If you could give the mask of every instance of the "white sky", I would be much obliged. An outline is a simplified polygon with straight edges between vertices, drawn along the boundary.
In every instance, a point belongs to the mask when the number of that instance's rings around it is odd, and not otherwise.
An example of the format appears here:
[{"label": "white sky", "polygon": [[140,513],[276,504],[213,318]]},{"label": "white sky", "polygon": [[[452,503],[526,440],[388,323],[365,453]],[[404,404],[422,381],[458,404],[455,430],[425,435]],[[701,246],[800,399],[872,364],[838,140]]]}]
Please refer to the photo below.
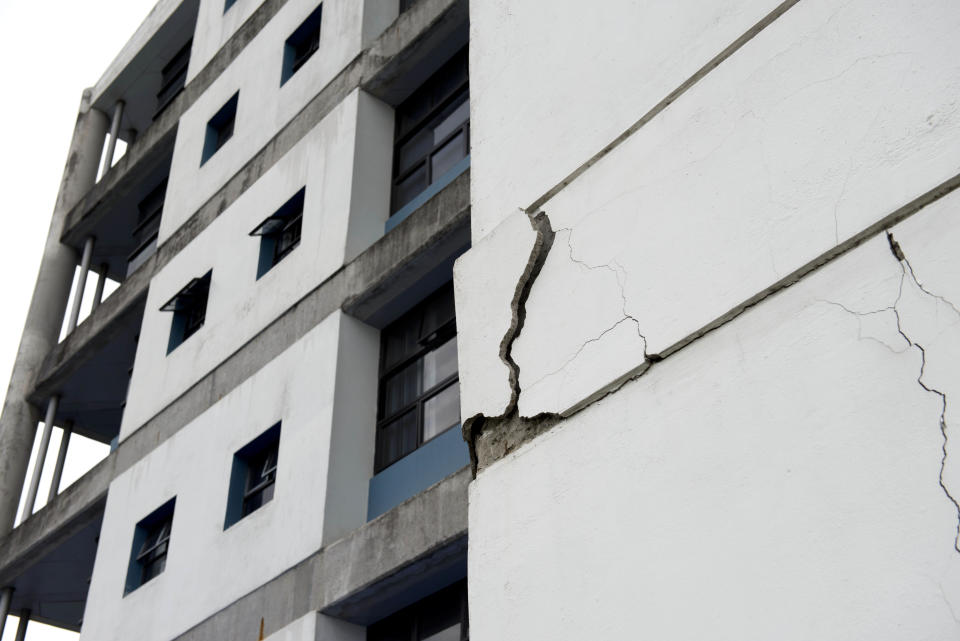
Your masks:
[{"label": "white sky", "polygon": [[[0,93],[0,139],[6,152],[0,155],[0,204],[5,231],[0,236],[0,281],[4,313],[0,317],[0,384],[5,392],[34,284],[83,88],[93,86],[148,13],[157,0],[0,0],[0,77],[3,83]],[[35,623],[28,626],[27,641],[74,641],[78,636]],[[17,619],[10,617],[1,641],[14,641]]]}]

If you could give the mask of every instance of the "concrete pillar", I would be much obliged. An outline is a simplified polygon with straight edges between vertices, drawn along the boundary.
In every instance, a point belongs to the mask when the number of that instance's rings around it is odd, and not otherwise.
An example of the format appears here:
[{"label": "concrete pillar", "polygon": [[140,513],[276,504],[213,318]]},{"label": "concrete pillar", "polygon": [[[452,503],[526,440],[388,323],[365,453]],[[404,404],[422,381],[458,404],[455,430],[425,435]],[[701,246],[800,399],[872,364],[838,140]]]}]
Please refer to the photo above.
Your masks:
[{"label": "concrete pillar", "polygon": [[90,107],[90,91],[86,90],[82,100],[46,242],[33,294],[0,417],[0,536],[6,534],[14,525],[40,411],[27,400],[43,360],[57,342],[66,310],[77,259],[76,251],[60,242],[66,215],[94,183],[108,122],[104,114]]},{"label": "concrete pillar", "polygon": [[25,641],[27,627],[31,617],[31,609],[25,608],[20,611],[19,619],[19,623],[14,641]]},{"label": "concrete pillar", "polygon": [[115,105],[105,153],[102,167],[100,173],[100,178],[112,167],[115,149],[124,108],[124,101],[118,101]]},{"label": "concrete pillar", "polygon": [[107,280],[108,265],[104,263],[100,265],[98,272],[98,277],[91,307],[91,313],[97,308],[102,301],[103,294],[106,278]]},{"label": "concrete pillar", "polygon": [[67,336],[75,330],[78,322],[82,301],[90,266],[95,240],[93,236],[88,236],[85,240],[83,248],[80,267],[80,271],[72,307],[68,321],[66,331]]},{"label": "concrete pillar", "polygon": [[32,515],[35,504],[44,465],[48,449],[59,400],[59,396],[52,396],[48,401],[43,430],[34,467],[33,473],[26,497],[21,518],[21,523]]},{"label": "concrete pillar", "polygon": [[58,494],[68,449],[69,443],[72,433],[72,423],[67,422],[63,427],[63,432],[51,481],[48,497],[48,502],[52,501]]},{"label": "concrete pillar", "polygon": [[0,639],[2,639],[6,621],[8,616],[12,599],[13,589],[12,587],[4,587],[0,592]]}]

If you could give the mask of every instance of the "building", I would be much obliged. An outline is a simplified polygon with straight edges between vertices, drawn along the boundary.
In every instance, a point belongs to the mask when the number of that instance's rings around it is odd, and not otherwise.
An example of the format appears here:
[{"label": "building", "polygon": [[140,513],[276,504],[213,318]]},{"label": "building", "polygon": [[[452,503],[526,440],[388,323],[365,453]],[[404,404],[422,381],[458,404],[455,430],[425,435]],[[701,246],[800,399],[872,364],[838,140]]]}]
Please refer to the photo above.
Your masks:
[{"label": "building", "polygon": [[[960,13],[948,1],[720,0],[707,4],[612,1],[587,9],[544,2],[437,0],[163,0],[83,101],[24,336],[0,421],[0,608],[79,631],[82,639],[476,640],[620,638],[953,639],[960,629],[960,481],[952,444],[960,351],[960,195]],[[35,433],[46,443],[53,427],[113,444],[105,460],[32,514],[40,474],[26,468]],[[120,283],[81,323],[79,303],[67,310],[73,273]],[[17,504],[25,490],[27,510],[14,529]],[[112,164],[118,139],[128,151]]]}]

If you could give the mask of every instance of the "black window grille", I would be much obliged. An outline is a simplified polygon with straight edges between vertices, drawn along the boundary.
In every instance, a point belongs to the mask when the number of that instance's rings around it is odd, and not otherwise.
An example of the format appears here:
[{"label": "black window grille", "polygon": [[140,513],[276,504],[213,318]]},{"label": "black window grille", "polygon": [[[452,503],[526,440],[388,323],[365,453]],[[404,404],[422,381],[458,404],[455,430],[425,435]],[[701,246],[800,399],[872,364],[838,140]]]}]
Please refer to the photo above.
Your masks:
[{"label": "black window grille", "polygon": [[454,301],[452,284],[447,284],[381,332],[381,353],[375,471],[378,472],[412,452],[431,439],[459,423],[459,389]]},{"label": "black window grille", "polygon": [[274,442],[269,448],[259,453],[249,461],[248,475],[243,500],[242,515],[246,516],[266,503],[273,499],[277,467],[278,451],[278,442]]},{"label": "black window grille", "polygon": [[190,58],[192,39],[179,50],[161,70],[161,86],[156,95],[157,105],[153,118],[155,120],[173,100],[184,87]]},{"label": "black window grille", "polygon": [[171,299],[161,307],[159,311],[166,311],[174,313],[167,353],[169,353],[200,329],[205,322],[205,318],[212,271],[208,271],[203,277],[193,279]]},{"label": "black window grille", "polygon": [[465,48],[459,52],[396,109],[396,128],[393,169],[392,212],[396,212],[444,175],[469,154],[469,97],[467,52]]},{"label": "black window grille", "polygon": [[297,247],[301,241],[302,222],[306,187],[302,188],[273,214],[258,225],[249,235],[261,237],[261,244],[257,275],[258,279]]},{"label": "black window grille", "polygon": [[167,183],[165,178],[159,185],[149,192],[147,196],[138,203],[138,216],[136,225],[132,233],[135,248],[129,255],[127,259],[127,275],[131,273],[155,252],[156,248]]}]

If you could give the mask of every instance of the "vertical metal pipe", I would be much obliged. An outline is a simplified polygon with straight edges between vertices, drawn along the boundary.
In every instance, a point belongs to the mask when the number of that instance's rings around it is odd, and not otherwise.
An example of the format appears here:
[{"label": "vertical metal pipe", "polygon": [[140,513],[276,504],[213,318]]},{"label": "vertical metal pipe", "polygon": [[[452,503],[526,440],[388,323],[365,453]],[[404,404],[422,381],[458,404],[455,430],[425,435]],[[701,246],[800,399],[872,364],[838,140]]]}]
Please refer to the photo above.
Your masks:
[{"label": "vertical metal pipe", "polygon": [[59,488],[67,454],[69,443],[72,433],[72,423],[68,422],[63,425],[63,431],[54,470],[48,495],[48,502],[53,500],[59,492]]},{"label": "vertical metal pipe", "polygon": [[49,399],[46,411],[44,428],[39,446],[31,479],[21,517],[21,523],[32,515],[35,504],[42,472],[51,436],[54,421],[60,397],[55,395]]},{"label": "vertical metal pipe", "polygon": [[14,641],[25,641],[27,627],[31,617],[31,609],[25,608],[20,611],[19,619],[19,623]]},{"label": "vertical metal pipe", "polygon": [[66,332],[68,335],[76,329],[87,279],[94,246],[94,236],[89,236],[85,239],[81,261],[80,271],[72,307],[68,321]]},{"label": "vertical metal pipe", "polygon": [[97,281],[91,308],[91,313],[97,308],[102,301],[103,294],[105,283],[107,276],[108,266],[106,263],[102,263],[99,268]]},{"label": "vertical metal pipe", "polygon": [[114,110],[105,152],[103,161],[103,165],[99,174],[100,178],[109,170],[113,163],[113,159],[121,121],[124,108],[124,101],[117,101]]},{"label": "vertical metal pipe", "polygon": [[6,621],[9,614],[13,591],[13,587],[4,587],[0,592],[0,639],[2,639]]}]

